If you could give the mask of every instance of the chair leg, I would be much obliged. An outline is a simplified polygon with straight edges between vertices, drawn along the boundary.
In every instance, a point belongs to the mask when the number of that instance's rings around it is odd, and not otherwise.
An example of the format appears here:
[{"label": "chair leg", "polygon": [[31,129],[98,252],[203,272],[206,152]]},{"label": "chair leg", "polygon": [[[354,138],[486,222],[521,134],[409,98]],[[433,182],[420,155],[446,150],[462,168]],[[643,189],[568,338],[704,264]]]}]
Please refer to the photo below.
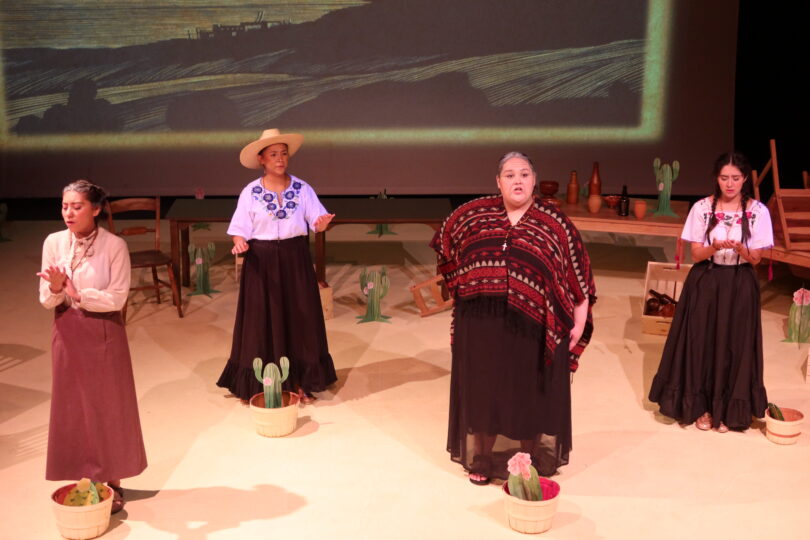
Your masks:
[{"label": "chair leg", "polygon": [[157,273],[157,270],[155,266],[152,266],[151,268],[154,286],[156,294],[157,299],[157,303],[160,304],[161,302],[160,288],[160,284]]},{"label": "chair leg", "polygon": [[172,292],[173,300],[176,306],[179,318],[183,318],[182,304],[180,292],[177,283],[173,269],[173,266],[170,262],[167,266],[170,284]]}]

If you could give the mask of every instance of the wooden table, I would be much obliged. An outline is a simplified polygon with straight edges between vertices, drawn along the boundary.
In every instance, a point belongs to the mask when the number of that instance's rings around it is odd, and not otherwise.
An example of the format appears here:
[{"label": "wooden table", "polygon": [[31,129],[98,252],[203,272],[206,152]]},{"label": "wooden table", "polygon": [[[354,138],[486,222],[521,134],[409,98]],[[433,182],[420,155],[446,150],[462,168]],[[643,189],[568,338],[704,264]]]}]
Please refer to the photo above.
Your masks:
[{"label": "wooden table", "polygon": [[627,217],[618,216],[616,208],[609,208],[604,203],[598,213],[589,213],[584,202],[577,205],[570,205],[563,202],[560,207],[580,231],[588,231],[609,232],[629,234],[663,236],[679,238],[681,234],[689,208],[689,203],[685,201],[671,201],[671,208],[679,217],[652,216],[652,212],[655,208],[657,203],[656,199],[646,199],[648,206],[647,214],[644,219],[637,219],[632,213],[633,203],[636,199],[631,199],[631,214]]},{"label": "wooden table", "polygon": [[[339,224],[379,224],[418,223],[425,224],[437,230],[453,208],[449,198],[441,197],[417,198],[391,198],[387,199],[322,197],[321,201],[328,210],[336,215],[327,230]],[[583,203],[576,205],[561,204],[561,210],[567,214],[579,230],[675,237],[680,236],[688,209],[687,201],[672,201],[672,208],[680,217],[655,217],[651,215],[656,200],[648,200],[648,214],[642,221],[632,216],[624,217],[618,216],[616,210],[603,205],[598,213],[590,213]],[[194,223],[209,222],[229,222],[236,207],[236,198],[217,199],[176,199],[165,216],[170,223],[171,255],[176,275],[184,287],[190,285],[189,229]],[[325,282],[326,232],[315,234],[315,264],[317,280]]]}]

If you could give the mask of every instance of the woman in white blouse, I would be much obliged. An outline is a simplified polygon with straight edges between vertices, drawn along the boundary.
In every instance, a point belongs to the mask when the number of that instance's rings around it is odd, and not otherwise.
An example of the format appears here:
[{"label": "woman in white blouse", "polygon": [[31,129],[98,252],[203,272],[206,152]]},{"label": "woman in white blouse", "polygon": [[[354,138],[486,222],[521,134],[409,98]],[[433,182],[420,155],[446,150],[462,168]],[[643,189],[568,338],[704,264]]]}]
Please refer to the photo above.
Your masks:
[{"label": "woman in white blouse", "polygon": [[743,155],[733,152],[719,156],[714,167],[715,190],[713,195],[697,202],[690,211],[681,238],[690,242],[694,264],[684,284],[659,368],[651,387],[650,400],[659,404],[661,412],[686,424],[694,423],[698,429],[727,432],[729,428],[741,430],[749,427],[753,416],[761,418],[768,404],[763,379],[763,358],[759,286],[754,266],[760,262],[763,250],[773,246],[773,233],[769,213],[765,205],[753,198],[751,167]]},{"label": "woman in white blouse", "polygon": [[138,475],[147,465],[140,424],[128,342],[120,311],[128,298],[131,271],[128,250],[125,241],[97,225],[106,197],[101,188],[85,180],[79,180],[64,187],[61,212],[68,229],[49,235],[44,241],[39,291],[40,301],[44,307],[55,310],[52,345],[52,395],[47,457],[46,479],[51,480],[77,480],[83,477],[108,483],[115,493],[113,512],[118,511],[124,506],[120,479]]},{"label": "woman in white blouse", "polygon": [[233,254],[245,254],[242,272],[231,354],[217,383],[244,401],[263,389],[254,374],[252,363],[257,356],[266,362],[277,362],[282,355],[290,359],[290,373],[284,389],[298,392],[305,404],[314,400],[313,392],[321,391],[336,381],[336,372],[328,348],[318,286],[309,251],[308,231],[325,231],[334,216],[327,212],[310,186],[301,179],[287,173],[289,159],[301,146],[304,137],[298,134],[282,134],[276,129],[264,130],[260,138],[244,147],[240,154],[240,161],[246,168],[263,170],[262,176],[251,182],[242,190],[228,232],[233,238]]}]

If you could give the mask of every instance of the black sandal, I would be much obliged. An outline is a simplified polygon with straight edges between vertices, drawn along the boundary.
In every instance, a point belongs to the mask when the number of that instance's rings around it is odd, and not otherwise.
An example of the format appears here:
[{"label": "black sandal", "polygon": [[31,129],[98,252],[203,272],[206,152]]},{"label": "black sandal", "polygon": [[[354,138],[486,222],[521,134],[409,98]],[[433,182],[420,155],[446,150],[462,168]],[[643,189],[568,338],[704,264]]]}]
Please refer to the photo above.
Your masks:
[{"label": "black sandal", "polygon": [[[489,484],[490,480],[489,476],[491,468],[491,460],[489,456],[481,455],[475,455],[473,461],[469,469],[469,480],[472,484],[481,486]],[[477,475],[483,477],[482,479],[473,479],[471,475]]]}]

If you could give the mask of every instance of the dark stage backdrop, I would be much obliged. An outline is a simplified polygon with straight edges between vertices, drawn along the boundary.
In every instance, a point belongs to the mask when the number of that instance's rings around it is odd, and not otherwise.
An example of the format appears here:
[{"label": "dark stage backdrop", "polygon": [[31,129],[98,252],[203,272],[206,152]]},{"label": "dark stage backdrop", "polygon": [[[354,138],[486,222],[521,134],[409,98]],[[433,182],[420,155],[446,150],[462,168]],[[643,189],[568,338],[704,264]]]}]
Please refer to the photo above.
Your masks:
[{"label": "dark stage backdrop", "polygon": [[311,2],[62,0],[6,0],[1,4],[4,96],[0,109],[0,197],[52,197],[70,180],[83,176],[103,185],[115,196],[154,194],[187,196],[202,187],[208,195],[234,195],[257,174],[238,165],[238,150],[267,127],[303,132],[307,140],[289,170],[312,183],[321,194],[461,194],[493,192],[496,159],[508,150],[523,150],[534,158],[541,179],[559,181],[563,190],[572,169],[586,182],[594,160],[600,163],[604,191],[618,191],[625,182],[633,193],[656,193],[652,159],[680,160],[681,173],[672,190],[675,195],[706,193],[710,164],[732,142],[737,0],[340,0]]}]

